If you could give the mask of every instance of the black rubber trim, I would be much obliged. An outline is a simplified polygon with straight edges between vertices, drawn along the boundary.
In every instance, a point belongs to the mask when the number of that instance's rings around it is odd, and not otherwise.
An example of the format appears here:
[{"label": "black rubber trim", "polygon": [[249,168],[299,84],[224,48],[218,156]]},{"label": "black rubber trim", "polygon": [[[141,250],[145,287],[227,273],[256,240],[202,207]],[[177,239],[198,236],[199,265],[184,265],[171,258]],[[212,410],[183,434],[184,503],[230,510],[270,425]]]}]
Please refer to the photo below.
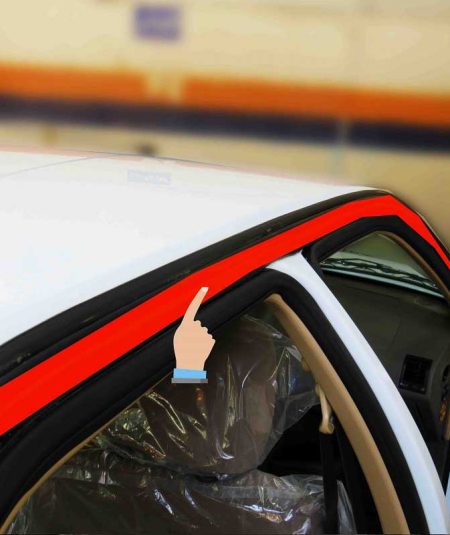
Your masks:
[{"label": "black rubber trim", "polygon": [[[46,407],[12,431],[0,451],[0,524],[23,494],[34,485],[45,472],[74,447],[101,427],[173,368],[174,364],[172,341],[176,324],[157,337],[129,353],[53,403]],[[368,382],[354,362],[351,356],[327,319],[309,294],[292,278],[273,270],[262,270],[229,289],[221,297],[217,296],[205,305],[199,313],[199,318],[215,335],[229,321],[272,293],[280,293],[287,303],[303,320],[329,358],[361,412],[383,457],[401,501],[411,532],[416,533],[429,533],[422,506],[410,471],[397,440]]]},{"label": "black rubber trim", "polygon": [[[413,207],[410,203],[406,202],[402,199],[401,201],[403,205],[410,209],[413,212],[417,213],[421,218],[423,222],[427,227],[429,231],[440,247],[443,251],[447,258],[450,259],[450,252],[446,246],[439,237],[434,230],[415,207]],[[398,197],[394,196],[397,200],[401,200]]]},{"label": "black rubber trim", "polygon": [[215,263],[224,258],[265,240],[299,224],[351,201],[385,195],[385,192],[374,190],[365,190],[340,196],[290,213],[249,229],[184,257],[117,287],[70,309],[40,324],[0,346],[0,386],[102,326],[190,274],[202,268]]}]

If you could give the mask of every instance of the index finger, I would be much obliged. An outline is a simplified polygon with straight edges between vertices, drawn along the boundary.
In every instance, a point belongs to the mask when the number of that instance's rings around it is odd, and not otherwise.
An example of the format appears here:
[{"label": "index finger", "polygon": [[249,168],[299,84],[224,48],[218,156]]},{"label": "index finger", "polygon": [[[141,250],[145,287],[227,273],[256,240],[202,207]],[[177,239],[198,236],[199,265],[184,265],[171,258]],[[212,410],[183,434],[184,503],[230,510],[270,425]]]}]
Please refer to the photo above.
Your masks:
[{"label": "index finger", "polygon": [[188,320],[193,321],[197,312],[200,307],[203,300],[209,288],[207,287],[202,287],[197,293],[189,305],[184,316],[183,321]]}]

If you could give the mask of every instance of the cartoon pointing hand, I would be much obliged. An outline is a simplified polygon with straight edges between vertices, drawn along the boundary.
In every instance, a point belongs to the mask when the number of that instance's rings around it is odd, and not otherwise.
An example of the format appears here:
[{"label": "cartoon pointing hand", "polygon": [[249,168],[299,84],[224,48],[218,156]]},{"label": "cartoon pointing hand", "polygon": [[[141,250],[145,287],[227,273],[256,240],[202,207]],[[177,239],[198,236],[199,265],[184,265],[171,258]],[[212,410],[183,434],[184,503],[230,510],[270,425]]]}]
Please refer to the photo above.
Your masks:
[{"label": "cartoon pointing hand", "polygon": [[172,383],[203,383],[207,382],[206,372],[203,368],[206,360],[210,354],[215,343],[215,339],[208,332],[207,328],[202,326],[200,320],[195,320],[195,316],[205,296],[208,291],[208,287],[202,287],[197,293],[189,305],[181,322],[174,335],[174,348],[177,367],[174,369]]}]

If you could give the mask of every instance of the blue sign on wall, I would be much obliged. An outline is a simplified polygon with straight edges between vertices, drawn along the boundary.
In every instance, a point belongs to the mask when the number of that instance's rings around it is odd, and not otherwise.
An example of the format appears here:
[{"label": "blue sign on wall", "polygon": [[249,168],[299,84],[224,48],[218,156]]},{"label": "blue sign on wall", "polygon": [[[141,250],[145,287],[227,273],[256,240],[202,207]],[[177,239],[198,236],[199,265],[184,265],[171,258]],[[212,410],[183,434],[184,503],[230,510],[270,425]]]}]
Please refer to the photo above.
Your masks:
[{"label": "blue sign on wall", "polygon": [[181,11],[178,6],[158,5],[157,4],[149,5],[142,4],[136,7],[134,11],[134,31],[137,36],[144,39],[150,39],[171,41],[180,39],[181,35]]}]

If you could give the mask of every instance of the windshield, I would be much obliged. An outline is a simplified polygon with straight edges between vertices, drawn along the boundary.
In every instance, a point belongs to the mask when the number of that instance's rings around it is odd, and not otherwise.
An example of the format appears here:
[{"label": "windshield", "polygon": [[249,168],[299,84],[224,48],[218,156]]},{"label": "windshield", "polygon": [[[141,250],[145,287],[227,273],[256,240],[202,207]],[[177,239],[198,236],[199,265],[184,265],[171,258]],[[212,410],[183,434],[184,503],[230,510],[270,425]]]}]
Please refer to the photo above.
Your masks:
[{"label": "windshield", "polygon": [[411,255],[396,242],[387,236],[379,233],[374,233],[350,244],[321,262],[321,266],[324,271],[332,272],[364,278],[395,285],[436,296],[443,297],[438,286],[414,259]]}]

